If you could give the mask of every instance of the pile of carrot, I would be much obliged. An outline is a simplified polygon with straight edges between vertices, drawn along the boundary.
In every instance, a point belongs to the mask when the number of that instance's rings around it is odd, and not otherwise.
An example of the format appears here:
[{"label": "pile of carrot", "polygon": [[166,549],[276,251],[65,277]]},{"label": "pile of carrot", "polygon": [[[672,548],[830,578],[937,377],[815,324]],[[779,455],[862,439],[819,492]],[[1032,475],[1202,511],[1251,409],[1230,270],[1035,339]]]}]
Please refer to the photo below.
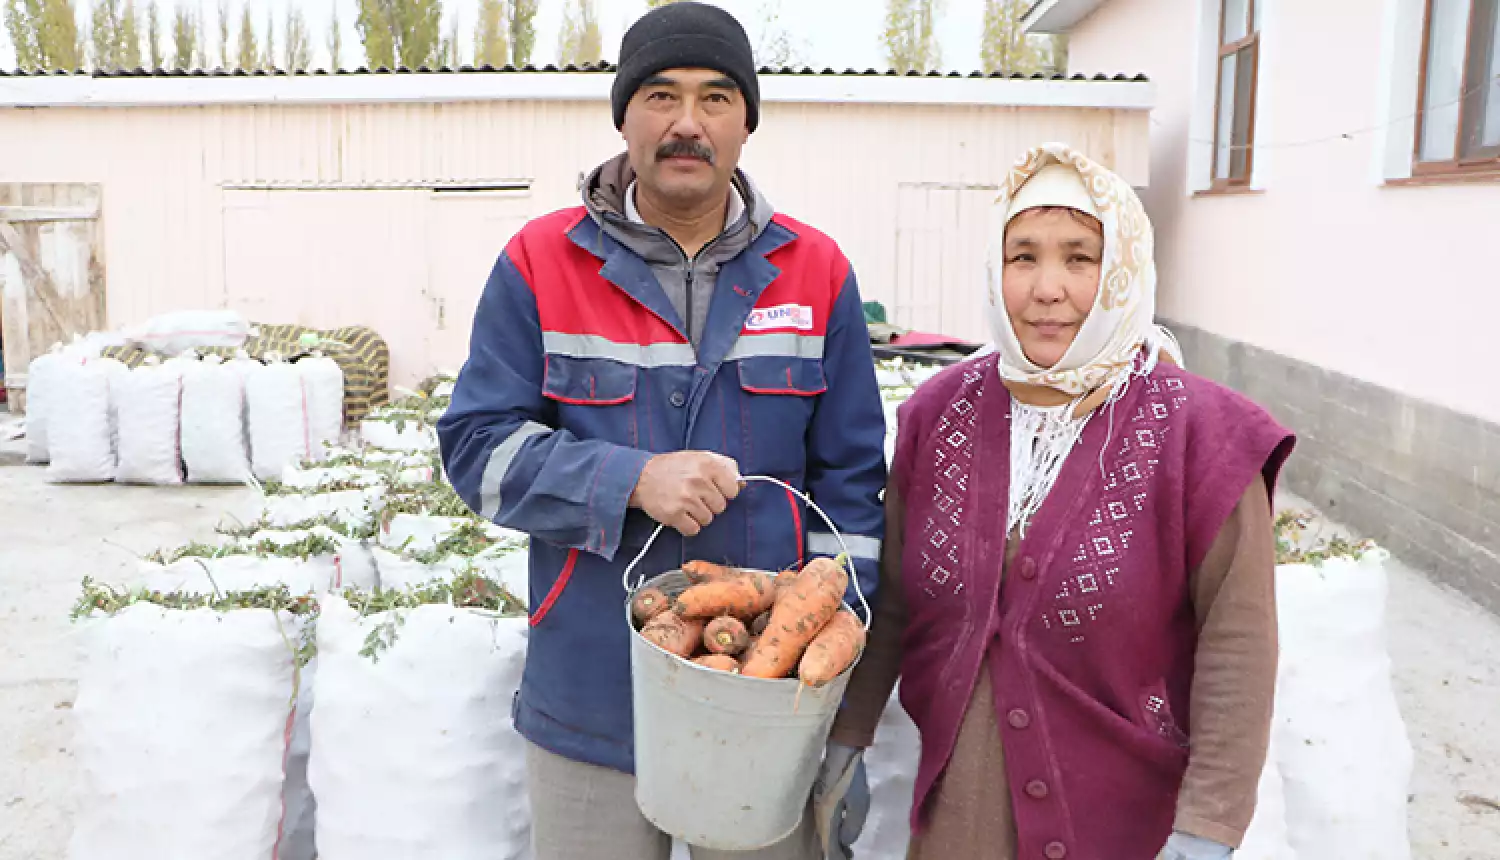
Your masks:
[{"label": "pile of carrot", "polygon": [[632,615],[641,636],[669,653],[712,669],[765,679],[796,677],[804,684],[818,688],[830,682],[854,663],[865,645],[865,629],[853,612],[841,611],[849,576],[837,561],[819,557],[799,571],[776,574],[697,561],[686,563],[681,570],[692,584],[674,599],[655,587],[642,589],[632,598]]}]

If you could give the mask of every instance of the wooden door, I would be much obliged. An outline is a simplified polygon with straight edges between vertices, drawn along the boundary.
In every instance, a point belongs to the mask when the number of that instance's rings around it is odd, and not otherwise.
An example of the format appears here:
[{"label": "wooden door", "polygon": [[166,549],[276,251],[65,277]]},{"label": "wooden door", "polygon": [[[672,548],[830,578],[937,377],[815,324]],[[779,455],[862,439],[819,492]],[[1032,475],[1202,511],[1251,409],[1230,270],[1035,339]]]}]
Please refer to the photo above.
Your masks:
[{"label": "wooden door", "polygon": [[533,199],[527,190],[467,192],[434,191],[430,196],[426,222],[429,271],[427,297],[429,304],[427,367],[433,371],[457,371],[468,358],[470,336],[477,304],[499,255],[532,214]]},{"label": "wooden door", "polygon": [[0,322],[0,334],[4,347],[5,383],[12,410],[24,411],[24,393],[29,362],[56,344],[106,327],[105,276],[99,185],[70,183],[50,184],[0,183]]},{"label": "wooden door", "polygon": [[327,330],[356,324],[373,328],[390,348],[392,384],[409,387],[421,379],[425,368],[420,358],[424,341],[422,297],[427,287],[427,265],[423,237],[426,191],[422,189],[362,190],[226,190],[224,200],[225,305],[257,324],[295,324]]},{"label": "wooden door", "polygon": [[910,183],[899,185],[896,236],[895,305],[890,321],[903,328],[961,338],[984,344],[990,340],[986,312],[986,259],[990,209],[997,191],[994,187],[978,185],[966,186]]}]

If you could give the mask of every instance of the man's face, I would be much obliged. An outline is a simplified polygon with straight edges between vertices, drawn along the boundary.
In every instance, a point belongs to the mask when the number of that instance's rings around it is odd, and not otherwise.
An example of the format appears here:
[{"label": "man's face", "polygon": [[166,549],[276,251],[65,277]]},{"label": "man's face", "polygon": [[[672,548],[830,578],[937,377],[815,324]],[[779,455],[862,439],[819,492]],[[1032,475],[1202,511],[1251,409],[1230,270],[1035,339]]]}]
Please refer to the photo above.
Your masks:
[{"label": "man's face", "polygon": [[667,69],[647,79],[628,104],[622,132],[627,144],[629,159],[640,184],[654,199],[669,205],[689,208],[700,205],[715,195],[725,196],[748,135],[746,100],[732,79],[718,71],[703,69]]}]

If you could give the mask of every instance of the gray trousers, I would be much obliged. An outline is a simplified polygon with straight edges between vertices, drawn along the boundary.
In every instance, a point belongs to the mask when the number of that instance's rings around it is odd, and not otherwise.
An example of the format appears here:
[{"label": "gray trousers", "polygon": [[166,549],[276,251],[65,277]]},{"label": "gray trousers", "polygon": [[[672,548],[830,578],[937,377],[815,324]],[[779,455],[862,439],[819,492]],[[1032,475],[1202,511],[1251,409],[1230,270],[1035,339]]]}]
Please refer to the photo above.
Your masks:
[{"label": "gray trousers", "polygon": [[[574,762],[528,743],[527,764],[528,788],[533,821],[533,844],[536,860],[670,860],[673,839],[650,823],[637,808],[633,776],[602,767]],[[765,849],[747,852],[723,852],[691,847],[691,860],[821,860],[810,813],[787,841]]]}]

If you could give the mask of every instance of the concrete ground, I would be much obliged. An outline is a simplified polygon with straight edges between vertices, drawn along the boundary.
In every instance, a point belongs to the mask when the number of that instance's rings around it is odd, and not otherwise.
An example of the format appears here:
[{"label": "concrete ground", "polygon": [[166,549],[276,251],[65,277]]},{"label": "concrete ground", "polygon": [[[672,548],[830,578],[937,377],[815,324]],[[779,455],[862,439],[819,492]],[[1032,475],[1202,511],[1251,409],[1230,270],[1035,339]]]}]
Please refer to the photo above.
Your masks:
[{"label": "concrete ground", "polygon": [[[62,860],[75,811],[76,766],[71,754],[71,707],[76,697],[79,657],[68,614],[83,575],[115,581],[131,570],[135,556],[160,546],[207,539],[226,512],[242,514],[254,505],[251,491],[243,488],[136,488],[120,486],[56,486],[45,483],[43,469],[22,464],[17,443],[6,441],[5,415],[0,412],[0,860]],[[1390,566],[1389,628],[1396,688],[1417,756],[1410,803],[1411,839],[1416,860],[1500,860],[1500,621],[1460,596],[1436,586],[1395,561]]]}]

